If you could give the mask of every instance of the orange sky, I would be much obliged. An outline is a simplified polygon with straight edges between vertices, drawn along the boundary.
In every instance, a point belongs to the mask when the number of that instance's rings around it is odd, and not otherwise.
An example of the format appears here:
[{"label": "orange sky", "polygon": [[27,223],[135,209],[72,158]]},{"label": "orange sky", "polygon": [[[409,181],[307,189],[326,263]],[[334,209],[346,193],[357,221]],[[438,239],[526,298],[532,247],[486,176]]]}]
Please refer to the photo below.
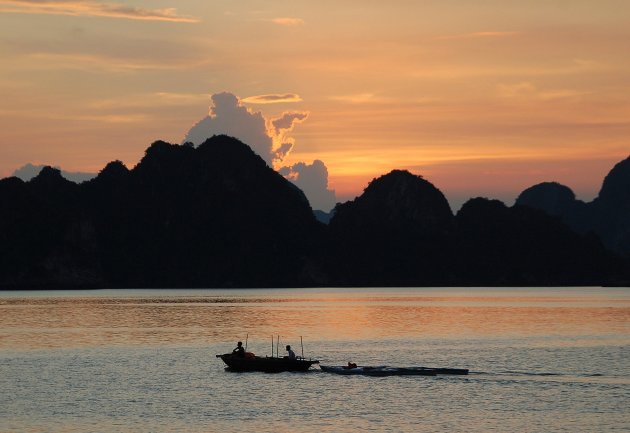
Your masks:
[{"label": "orange sky", "polygon": [[[580,198],[590,200],[598,191],[603,177],[616,162],[630,155],[630,3],[624,0],[486,1],[443,0],[345,1],[144,1],[0,1],[0,177],[29,162],[58,165],[69,171],[99,171],[109,160],[120,159],[132,167],[156,138],[180,143],[190,127],[208,113],[209,95],[226,90],[244,99],[248,107],[272,119],[289,110],[309,112],[309,117],[291,132],[296,144],[284,164],[322,160],[328,168],[330,186],[342,201],[360,193],[370,179],[399,167],[422,175],[442,190],[456,207],[467,197],[481,195],[500,198],[510,203],[521,190],[538,182],[556,180],[573,188]],[[264,105],[253,96],[291,94],[295,97]]]}]

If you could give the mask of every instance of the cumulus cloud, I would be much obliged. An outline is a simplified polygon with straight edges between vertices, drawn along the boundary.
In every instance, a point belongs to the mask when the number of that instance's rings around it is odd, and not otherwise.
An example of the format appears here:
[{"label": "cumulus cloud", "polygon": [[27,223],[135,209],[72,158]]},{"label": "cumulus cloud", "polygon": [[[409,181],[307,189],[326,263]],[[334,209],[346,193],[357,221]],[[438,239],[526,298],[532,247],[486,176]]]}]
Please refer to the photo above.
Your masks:
[{"label": "cumulus cloud", "polygon": [[275,134],[281,134],[286,131],[291,131],[296,123],[300,123],[308,117],[308,113],[304,112],[295,112],[285,112],[280,118],[274,119],[271,123],[274,129]]},{"label": "cumulus cloud", "polygon": [[247,144],[272,167],[281,163],[291,150],[295,141],[289,135],[295,125],[308,117],[308,112],[286,112],[276,119],[266,119],[261,112],[255,112],[244,106],[239,98],[232,93],[224,92],[211,95],[212,104],[209,115],[193,126],[188,133],[184,141],[188,141],[198,145],[213,135],[224,134],[235,137]]},{"label": "cumulus cloud", "polygon": [[199,145],[213,135],[224,134],[235,137],[247,144],[271,166],[273,166],[273,137],[268,134],[266,120],[260,112],[253,112],[241,104],[236,95],[226,92],[211,95],[212,104],[209,114],[190,129],[184,140],[186,142],[191,142],[195,145]]},{"label": "cumulus cloud", "polygon": [[285,94],[269,94],[252,96],[242,99],[242,102],[246,103],[255,104],[262,104],[285,103],[290,103],[303,101],[299,95],[290,93]]},{"label": "cumulus cloud", "polygon": [[147,9],[127,6],[121,4],[103,3],[91,0],[0,0],[0,12],[9,13],[34,14],[45,14],[79,16],[86,16],[103,17],[138,20],[153,21],[165,21],[185,23],[192,23],[199,22],[199,19],[178,15],[175,8]]},{"label": "cumulus cloud", "polygon": [[302,162],[286,167],[282,167],[279,171],[282,175],[288,178],[306,194],[313,209],[322,210],[328,212],[333,208],[336,202],[336,198],[335,191],[328,189],[328,170],[324,163],[320,160],[315,160],[311,165]]},{"label": "cumulus cloud", "polygon": [[[295,140],[290,135],[296,125],[307,119],[309,112],[288,111],[276,118],[266,119],[261,112],[256,112],[243,105],[241,100],[234,94],[226,92],[211,95],[212,103],[209,114],[191,128],[185,137],[184,142],[190,142],[197,146],[213,135],[225,134],[236,138],[247,144],[272,167],[279,167],[295,145]],[[283,167],[278,171],[302,189],[315,209],[328,210],[335,205],[335,192],[328,189],[328,170],[322,161],[317,160],[310,164],[301,162],[289,167]]]},{"label": "cumulus cloud", "polygon": [[294,138],[287,136],[293,129],[295,124],[300,123],[308,117],[308,113],[304,112],[295,112],[285,112],[280,118],[273,119],[269,122],[270,126],[270,131],[273,138],[275,151],[274,159],[281,161],[286,157],[293,147],[295,143]]}]

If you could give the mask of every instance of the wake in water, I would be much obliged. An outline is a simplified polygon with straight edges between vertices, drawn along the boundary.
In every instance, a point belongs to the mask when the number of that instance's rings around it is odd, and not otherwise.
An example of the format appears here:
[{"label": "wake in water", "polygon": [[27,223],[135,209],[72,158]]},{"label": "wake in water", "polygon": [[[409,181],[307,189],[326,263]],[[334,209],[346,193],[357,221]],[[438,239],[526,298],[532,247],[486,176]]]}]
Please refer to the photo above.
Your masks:
[{"label": "wake in water", "polygon": [[581,383],[579,384],[589,383],[623,385],[630,385],[630,376],[622,375],[607,375],[599,373],[576,373],[544,372],[534,372],[514,370],[505,370],[496,372],[484,371],[470,371],[468,375],[481,379],[496,379],[502,381],[518,382],[521,381],[548,381],[570,383]]}]

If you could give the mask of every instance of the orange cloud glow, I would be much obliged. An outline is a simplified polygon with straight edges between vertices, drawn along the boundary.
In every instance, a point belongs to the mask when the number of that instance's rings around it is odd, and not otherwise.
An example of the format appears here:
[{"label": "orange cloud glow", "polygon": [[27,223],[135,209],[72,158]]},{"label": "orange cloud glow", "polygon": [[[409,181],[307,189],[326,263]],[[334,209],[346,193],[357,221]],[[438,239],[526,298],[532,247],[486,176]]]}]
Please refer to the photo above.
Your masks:
[{"label": "orange cloud glow", "polygon": [[304,20],[299,18],[287,17],[276,17],[278,18],[273,18],[271,21],[276,24],[283,26],[287,26],[292,27],[299,26],[304,24]]},{"label": "orange cloud glow", "polygon": [[34,14],[45,14],[79,16],[87,16],[117,18],[136,20],[163,21],[186,23],[194,23],[199,22],[199,19],[177,15],[175,8],[156,9],[152,10],[125,6],[120,4],[107,4],[94,1],[46,1],[24,0],[0,0],[0,12],[7,13]]},{"label": "orange cloud glow", "polygon": [[245,103],[256,104],[263,104],[286,103],[290,103],[303,101],[299,95],[291,93],[287,93],[285,94],[268,94],[252,96],[241,99],[241,101]]},{"label": "orange cloud glow", "polygon": [[519,32],[511,31],[483,31],[479,32],[474,32],[470,33],[453,35],[441,36],[436,37],[436,39],[466,39],[489,38],[500,38],[513,36],[519,34]]}]

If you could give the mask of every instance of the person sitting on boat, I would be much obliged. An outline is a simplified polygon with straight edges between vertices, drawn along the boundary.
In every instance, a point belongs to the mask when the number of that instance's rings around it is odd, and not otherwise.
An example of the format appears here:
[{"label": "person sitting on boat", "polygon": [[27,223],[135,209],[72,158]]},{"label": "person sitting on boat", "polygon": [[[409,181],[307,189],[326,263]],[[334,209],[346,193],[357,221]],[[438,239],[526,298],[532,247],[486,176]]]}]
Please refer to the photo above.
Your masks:
[{"label": "person sitting on boat", "polygon": [[293,360],[297,359],[296,358],[296,356],[293,350],[292,350],[290,345],[288,345],[286,346],[286,350],[288,353],[288,359]]},{"label": "person sitting on boat", "polygon": [[245,355],[245,350],[243,346],[241,341],[240,340],[237,344],[237,347],[233,350],[232,354],[240,357],[244,357]]}]

